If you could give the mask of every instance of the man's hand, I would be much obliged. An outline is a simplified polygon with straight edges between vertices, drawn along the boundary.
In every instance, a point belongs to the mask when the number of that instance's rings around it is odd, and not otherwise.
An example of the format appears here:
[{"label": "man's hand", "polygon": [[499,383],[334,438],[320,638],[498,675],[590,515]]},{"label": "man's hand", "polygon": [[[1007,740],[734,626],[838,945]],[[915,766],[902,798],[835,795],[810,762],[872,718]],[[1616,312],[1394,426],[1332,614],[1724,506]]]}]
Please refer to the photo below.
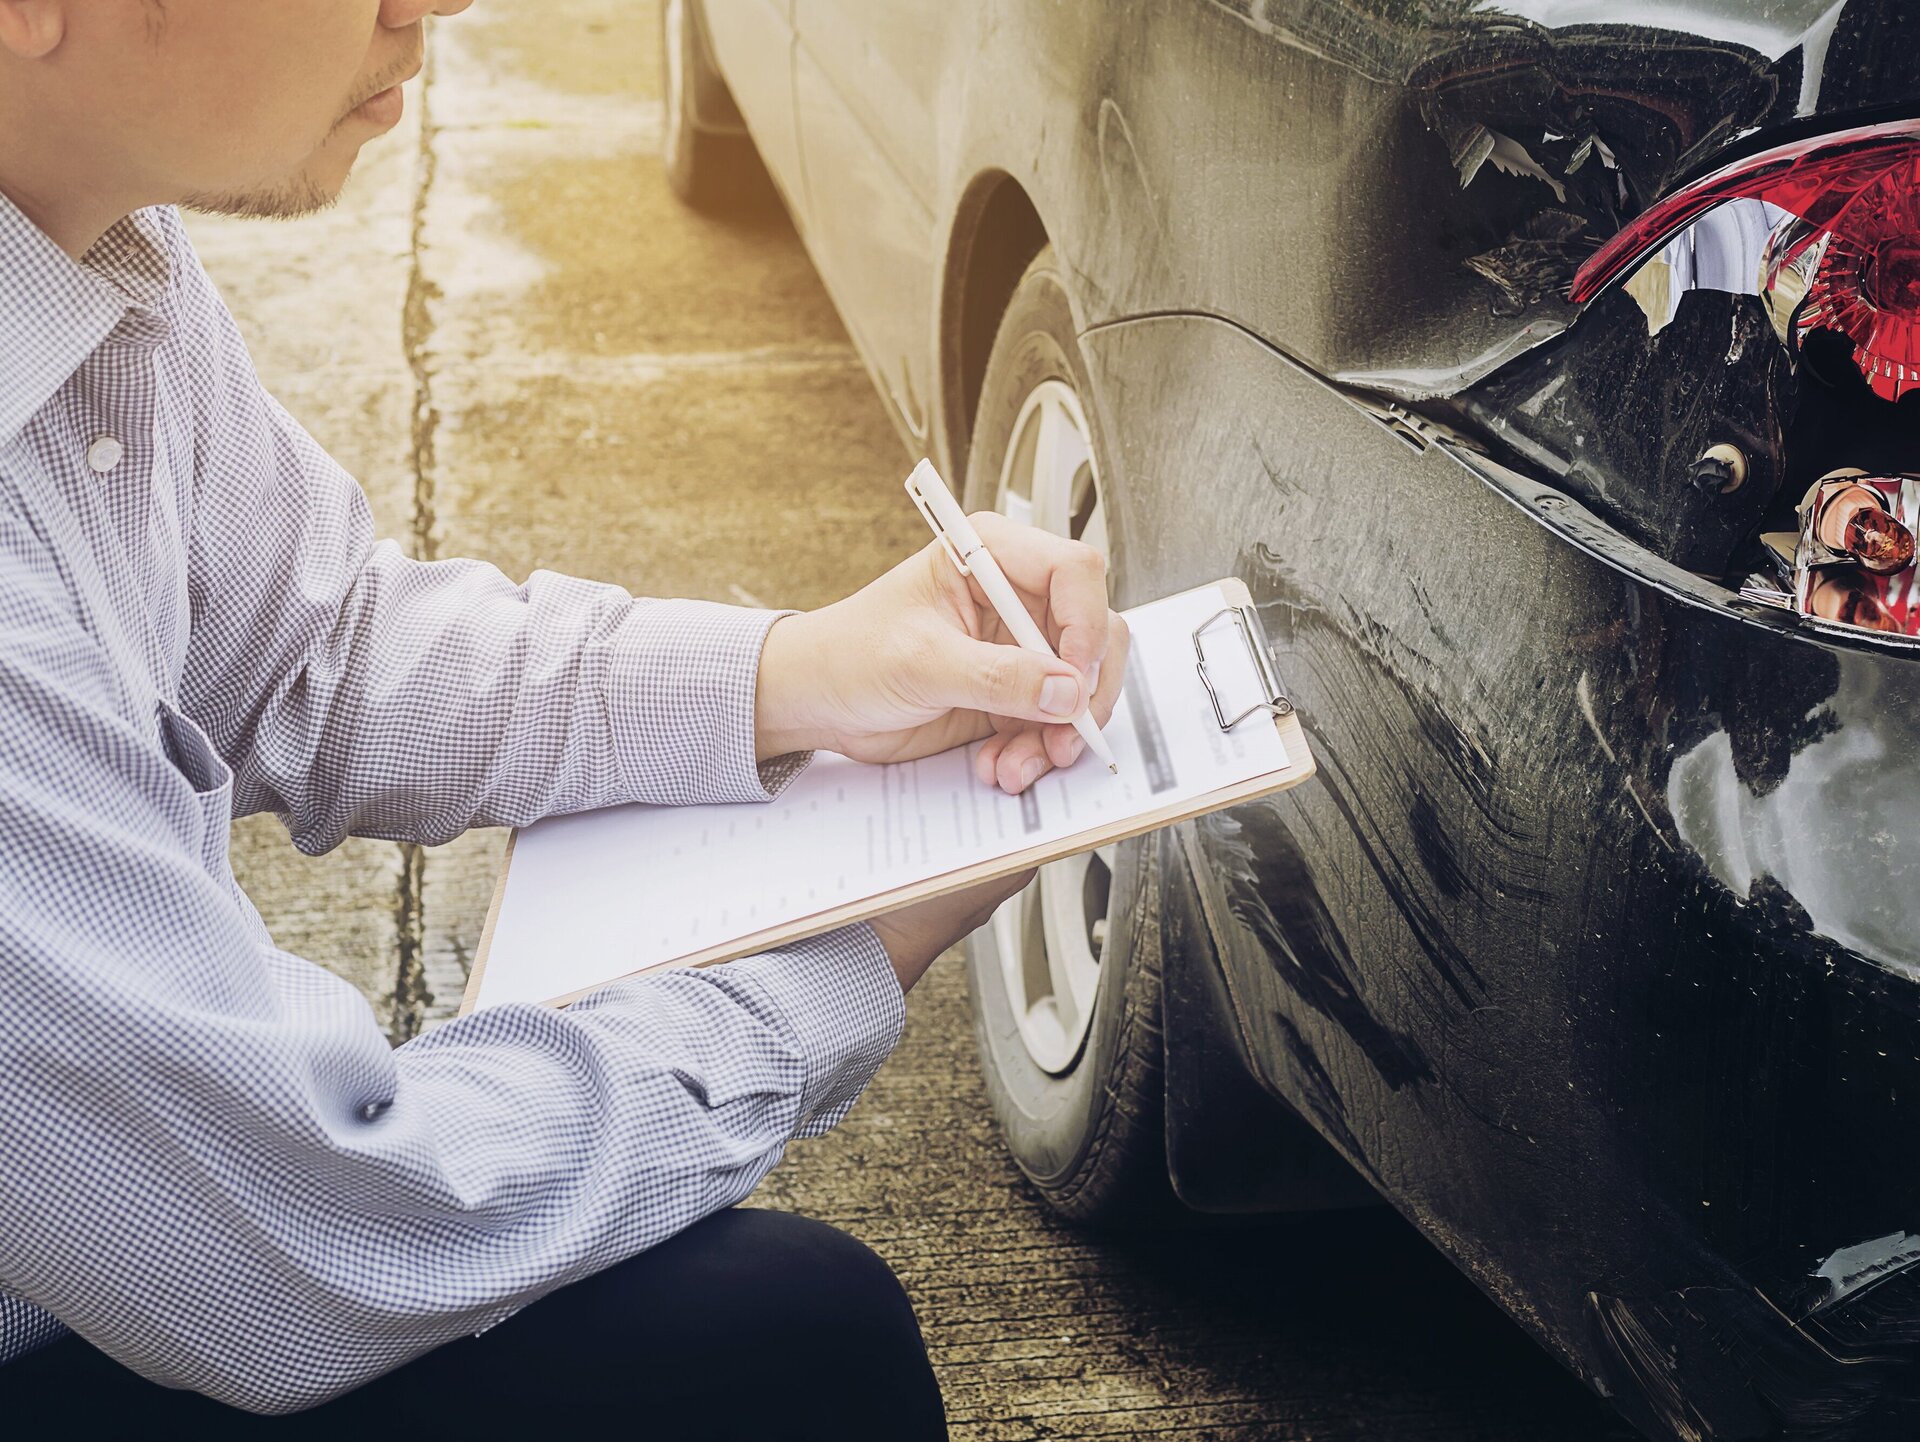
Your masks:
[{"label": "man's hand", "polygon": [[929,899],[872,919],[869,923],[888,952],[903,991],[910,990],[937,957],[973,931],[986,924],[997,907],[1029,883],[1036,873],[1029,869],[1018,874]]},{"label": "man's hand", "polygon": [[757,750],[762,759],[798,750],[829,749],[870,763],[911,759],[984,738],[975,769],[981,780],[1017,794],[1052,767],[1077,761],[1085,744],[1069,723],[1091,696],[1092,717],[1104,726],[1121,689],[1128,645],[1126,623],[1108,607],[1104,560],[1088,546],[979,512],[970,519],[1058,655],[1053,661],[1018,647],[971,578],[960,575],[936,541],[858,592],[818,611],[783,618],[770,629],[760,662],[756,700]]}]

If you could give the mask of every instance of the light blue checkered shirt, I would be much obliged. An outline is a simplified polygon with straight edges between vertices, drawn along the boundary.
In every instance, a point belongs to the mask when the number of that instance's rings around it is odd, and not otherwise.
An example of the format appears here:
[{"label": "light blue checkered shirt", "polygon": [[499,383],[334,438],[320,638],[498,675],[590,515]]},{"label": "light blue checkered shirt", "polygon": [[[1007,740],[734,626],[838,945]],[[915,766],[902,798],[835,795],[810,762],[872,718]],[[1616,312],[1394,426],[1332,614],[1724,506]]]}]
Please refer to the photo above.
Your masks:
[{"label": "light blue checkered shirt", "polygon": [[362,491],[261,388],[241,338],[168,209],[124,220],[77,265],[0,199],[0,1362],[73,1330],[144,1376],[259,1411],[287,1411],[328,1398],[652,1244],[750,1192],[793,1136],[823,1132],[844,1114],[899,1036],[904,1002],[883,949],[865,926],[712,970],[657,975],[607,987],[563,1013],[532,1005],[490,1008],[392,1050],[363,997],[325,969],[276,949],[227,863],[230,818],[271,809],[308,853],[356,835],[441,843],[464,830],[612,803],[763,801],[805,758],[755,768],[752,702],[759,649],[774,613],[654,599],[542,572],[521,585],[467,560],[422,564],[375,540]]}]

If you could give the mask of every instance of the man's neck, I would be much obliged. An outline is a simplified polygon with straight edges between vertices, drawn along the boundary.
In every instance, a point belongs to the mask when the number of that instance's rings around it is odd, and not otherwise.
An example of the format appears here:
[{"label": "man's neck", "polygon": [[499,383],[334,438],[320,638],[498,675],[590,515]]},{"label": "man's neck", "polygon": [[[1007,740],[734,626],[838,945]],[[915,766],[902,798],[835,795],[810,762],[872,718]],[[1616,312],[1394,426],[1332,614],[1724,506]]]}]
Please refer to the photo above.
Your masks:
[{"label": "man's neck", "polygon": [[66,253],[78,261],[117,221],[142,205],[108,189],[75,177],[85,169],[77,164],[63,165],[0,153],[0,192]]}]

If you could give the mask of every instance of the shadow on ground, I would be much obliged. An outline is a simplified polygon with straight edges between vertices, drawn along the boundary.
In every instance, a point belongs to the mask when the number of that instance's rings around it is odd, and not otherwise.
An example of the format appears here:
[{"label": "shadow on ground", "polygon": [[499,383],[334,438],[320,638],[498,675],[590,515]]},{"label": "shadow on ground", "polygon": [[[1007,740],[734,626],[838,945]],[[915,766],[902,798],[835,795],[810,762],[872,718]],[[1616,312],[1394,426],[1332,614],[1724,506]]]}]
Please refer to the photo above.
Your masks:
[{"label": "shadow on ground", "polygon": [[[1192,1319],[1192,1325],[1157,1329],[1152,1366],[1168,1375],[1190,1374],[1215,1394],[1299,1398],[1307,1404],[1293,1420],[1305,1436],[1632,1438],[1633,1434],[1548,1360],[1494,1305],[1481,1296],[1397,1214],[1385,1209],[1278,1220],[1171,1236],[1111,1239],[1105,1247],[1111,1261],[1136,1275],[1139,1306],[1159,1314]],[[1392,1369],[1362,1394],[1357,1385],[1378,1367]],[[1312,1397],[1324,1387],[1325,1411],[1312,1408]],[[1221,1338],[1247,1339],[1239,1346],[1222,1347]]]},{"label": "shadow on ground", "polygon": [[1422,1442],[1615,1442],[1632,1434],[1388,1208],[1293,1218],[1208,1218],[1161,1234],[1099,1235],[1062,1224],[1045,1209],[1011,1163],[993,1127],[975,1053],[961,955],[946,957],[913,994],[906,1038],[861,1103],[833,1135],[801,1144],[756,1194],[752,1204],[802,1210],[860,1235],[896,1268],[914,1301],[946,1394],[955,1442],[1147,1436],[1225,1442],[1368,1439]]}]

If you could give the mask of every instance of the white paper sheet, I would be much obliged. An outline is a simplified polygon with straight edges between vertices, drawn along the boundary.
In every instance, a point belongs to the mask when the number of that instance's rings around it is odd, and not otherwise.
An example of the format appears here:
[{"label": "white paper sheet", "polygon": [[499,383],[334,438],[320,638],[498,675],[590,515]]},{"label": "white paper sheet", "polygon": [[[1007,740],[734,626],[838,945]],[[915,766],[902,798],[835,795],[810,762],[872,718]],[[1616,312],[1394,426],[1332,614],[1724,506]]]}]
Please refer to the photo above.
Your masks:
[{"label": "white paper sheet", "polygon": [[[771,803],[681,807],[625,806],[545,820],[520,832],[492,937],[477,1006],[557,998],[915,882],[1137,817],[1288,766],[1286,751],[1272,724],[1255,717],[1223,735],[1196,670],[1193,631],[1227,603],[1216,588],[1144,605],[1127,614],[1134,643],[1123,698],[1105,732],[1120,769],[1116,776],[1090,754],[1014,797],[974,779],[972,746],[912,762],[873,767],[824,752]],[[1258,679],[1238,629],[1225,619],[1206,635],[1210,675],[1235,710],[1258,692]]]}]

